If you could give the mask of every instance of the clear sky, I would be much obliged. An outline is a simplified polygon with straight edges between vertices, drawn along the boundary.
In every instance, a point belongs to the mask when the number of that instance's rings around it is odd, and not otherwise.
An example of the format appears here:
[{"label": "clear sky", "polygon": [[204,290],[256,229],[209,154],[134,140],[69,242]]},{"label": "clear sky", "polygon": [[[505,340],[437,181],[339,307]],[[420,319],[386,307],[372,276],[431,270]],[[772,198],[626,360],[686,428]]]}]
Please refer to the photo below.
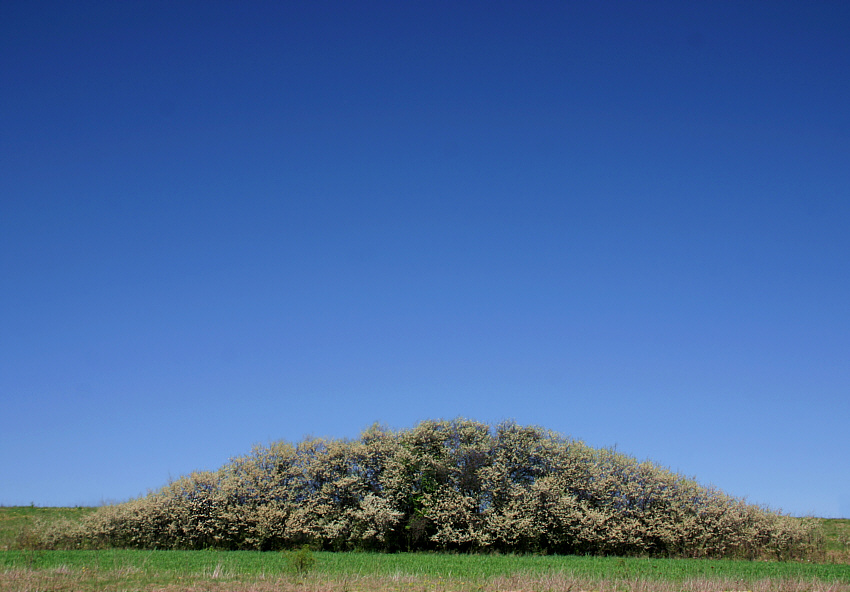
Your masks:
[{"label": "clear sky", "polygon": [[195,469],[215,469],[258,443],[314,436],[354,437],[375,421],[400,429],[430,418],[515,419],[658,463],[751,501],[795,514],[850,517],[850,5],[845,1],[582,2],[351,2],[75,1],[0,1],[0,504],[83,505],[133,498]]}]

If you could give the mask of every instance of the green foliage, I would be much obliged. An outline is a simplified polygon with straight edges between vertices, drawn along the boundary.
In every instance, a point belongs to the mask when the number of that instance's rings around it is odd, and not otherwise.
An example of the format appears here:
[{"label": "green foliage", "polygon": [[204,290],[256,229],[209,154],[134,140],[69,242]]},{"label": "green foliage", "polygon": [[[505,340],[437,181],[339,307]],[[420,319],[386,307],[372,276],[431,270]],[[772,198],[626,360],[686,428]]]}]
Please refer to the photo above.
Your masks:
[{"label": "green foliage", "polygon": [[306,544],[329,550],[435,550],[577,554],[794,559],[811,553],[822,543],[815,522],[797,519],[755,506],[650,463],[610,450],[599,450],[541,428],[507,422],[494,426],[463,419],[422,422],[411,429],[394,432],[375,424],[354,441],[311,438],[295,444],[279,442],[234,459],[216,472],[194,472],[140,499],[101,509],[79,521],[41,530],[39,543],[43,548],[246,549],[266,550],[296,548]]},{"label": "green foliage", "polygon": [[300,549],[287,552],[287,559],[292,569],[299,575],[305,575],[313,569],[316,563],[316,559],[309,545],[303,545]]}]

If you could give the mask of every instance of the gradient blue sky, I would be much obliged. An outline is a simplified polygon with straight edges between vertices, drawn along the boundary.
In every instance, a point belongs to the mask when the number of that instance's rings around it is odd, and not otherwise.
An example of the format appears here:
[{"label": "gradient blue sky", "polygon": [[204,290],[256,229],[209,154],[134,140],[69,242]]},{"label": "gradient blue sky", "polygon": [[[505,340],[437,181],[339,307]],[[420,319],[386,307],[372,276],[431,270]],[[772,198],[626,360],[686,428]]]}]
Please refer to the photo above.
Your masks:
[{"label": "gradient blue sky", "polygon": [[216,468],[259,443],[307,436],[353,437],[376,420],[398,429],[428,418],[465,416],[493,423],[510,417],[659,463],[748,500],[797,514],[850,517],[850,4],[846,2],[189,2],[52,2],[4,0],[0,10],[0,504],[91,505],[138,496],[192,470]]}]

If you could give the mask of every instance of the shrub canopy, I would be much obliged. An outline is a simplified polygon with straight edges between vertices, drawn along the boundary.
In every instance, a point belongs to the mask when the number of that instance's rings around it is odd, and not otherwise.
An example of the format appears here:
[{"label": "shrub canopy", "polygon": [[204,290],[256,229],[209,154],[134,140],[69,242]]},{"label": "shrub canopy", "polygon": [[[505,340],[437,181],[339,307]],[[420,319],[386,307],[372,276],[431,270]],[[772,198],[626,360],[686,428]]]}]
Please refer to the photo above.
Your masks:
[{"label": "shrub canopy", "polygon": [[768,554],[779,559],[802,556],[814,542],[813,524],[752,505],[660,467],[608,449],[596,449],[542,428],[506,422],[494,426],[465,419],[425,421],[410,429],[395,431],[374,424],[354,440],[310,438],[297,443],[281,442],[255,447],[250,454],[235,458],[215,472],[193,472],[140,499],[102,508],[78,524],[43,532],[45,547],[105,546],[178,549],[222,548],[271,550],[306,545],[328,549],[499,551],[706,557],[754,557]]}]

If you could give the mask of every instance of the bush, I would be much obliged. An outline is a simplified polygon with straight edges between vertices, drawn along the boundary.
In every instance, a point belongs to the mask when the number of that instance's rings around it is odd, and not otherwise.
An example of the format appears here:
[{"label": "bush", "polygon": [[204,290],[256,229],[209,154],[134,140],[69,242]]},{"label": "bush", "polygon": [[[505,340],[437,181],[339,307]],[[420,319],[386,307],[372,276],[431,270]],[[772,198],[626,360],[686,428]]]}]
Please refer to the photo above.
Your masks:
[{"label": "bush", "polygon": [[303,545],[300,549],[288,552],[287,557],[289,564],[296,574],[301,575],[306,575],[315,566],[316,560],[309,545]]},{"label": "bush", "polygon": [[194,472],[140,499],[98,510],[73,527],[40,529],[40,545],[51,548],[114,547],[181,549],[291,549],[311,545],[321,549],[501,551],[670,556],[796,559],[812,551],[819,541],[814,522],[796,519],[755,506],[650,463],[608,449],[599,450],[541,428],[507,422],[494,426],[463,419],[422,422],[411,429],[394,432],[376,425],[368,429],[354,442],[313,438],[295,444],[279,442],[232,460],[216,472]]}]

